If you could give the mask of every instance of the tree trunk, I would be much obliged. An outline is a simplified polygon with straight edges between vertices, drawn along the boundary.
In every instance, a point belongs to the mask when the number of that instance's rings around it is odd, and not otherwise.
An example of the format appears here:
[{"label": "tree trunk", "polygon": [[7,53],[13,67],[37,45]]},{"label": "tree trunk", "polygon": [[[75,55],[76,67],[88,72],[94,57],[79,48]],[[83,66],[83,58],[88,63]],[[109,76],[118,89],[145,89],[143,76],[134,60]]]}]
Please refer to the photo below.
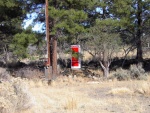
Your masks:
[{"label": "tree trunk", "polygon": [[138,62],[142,62],[143,58],[142,45],[141,39],[142,38],[138,37],[137,48],[137,54],[136,58]]},{"label": "tree trunk", "polygon": [[141,31],[142,27],[142,0],[138,0],[138,5],[137,18],[137,31],[136,36],[137,42],[136,47],[137,45],[137,54],[136,59],[137,57],[138,62],[142,62],[143,58],[142,45],[141,37],[142,35],[142,29]]},{"label": "tree trunk", "polygon": [[109,68],[107,67],[103,69],[104,78],[108,78],[109,74]]},{"label": "tree trunk", "polygon": [[[55,79],[56,78],[58,73],[57,72],[57,33],[53,35],[52,36],[52,79]],[[53,27],[51,29],[55,26],[56,22],[54,18],[52,19],[51,20],[51,25],[52,23],[51,27]],[[57,9],[57,0],[53,0],[53,4],[56,9]],[[56,32],[57,32],[57,31],[56,30]]]},{"label": "tree trunk", "polygon": [[55,79],[56,78],[58,73],[57,72],[57,38],[54,36],[52,40],[53,40],[53,46],[52,59],[52,75],[53,75],[52,79]]},{"label": "tree trunk", "polygon": [[103,66],[104,64],[103,70],[103,74],[105,78],[108,78],[109,74],[109,66],[107,61],[104,61]]},{"label": "tree trunk", "polygon": [[103,70],[103,74],[104,78],[108,78],[109,74],[109,62],[107,61],[102,63],[100,60],[100,64]]},{"label": "tree trunk", "polygon": [[[109,73],[109,59],[108,55],[107,46],[106,44],[103,44],[104,49],[103,54],[103,60],[104,61],[100,62],[103,69],[103,75],[106,79],[108,77]],[[102,65],[102,63],[103,63],[103,64]]]}]

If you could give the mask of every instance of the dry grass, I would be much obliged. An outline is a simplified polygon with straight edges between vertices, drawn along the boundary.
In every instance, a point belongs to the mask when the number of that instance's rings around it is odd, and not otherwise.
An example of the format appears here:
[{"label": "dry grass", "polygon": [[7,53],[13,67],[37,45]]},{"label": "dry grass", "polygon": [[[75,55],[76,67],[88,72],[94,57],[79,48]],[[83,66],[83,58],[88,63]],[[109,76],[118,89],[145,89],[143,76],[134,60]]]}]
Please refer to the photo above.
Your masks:
[{"label": "dry grass", "polygon": [[71,110],[74,111],[72,110],[77,109],[77,101],[73,96],[72,98],[68,98],[66,101],[64,108],[67,110]]},{"label": "dry grass", "polygon": [[[149,109],[150,92],[149,94],[150,88],[149,90],[150,85],[149,83],[150,81],[103,81],[99,82],[87,81],[82,78],[78,77],[74,78],[65,77],[61,77],[54,81],[54,85],[49,85],[44,81],[38,80],[34,81],[25,79],[17,80],[17,81],[21,81],[25,86],[29,86],[28,90],[23,89],[28,92],[27,94],[31,93],[32,94],[32,98],[34,98],[34,106],[30,107],[27,109],[22,110],[18,112],[20,113],[109,113],[113,112],[118,113],[149,113],[150,107]],[[9,108],[13,105],[10,101],[5,99],[4,96],[0,98],[0,105],[3,101],[3,106],[1,107],[5,108],[3,112],[2,113],[14,113],[19,111],[16,111],[12,112],[12,110],[7,108]],[[13,92],[13,88],[11,88],[10,88],[9,84],[8,86],[11,90],[8,90],[7,86],[6,84],[3,88],[6,90],[8,94],[12,95],[11,92]],[[20,82],[17,82],[16,86],[20,84]],[[28,107],[22,106],[23,108],[27,108]],[[26,102],[27,104],[27,101],[23,101]]]},{"label": "dry grass", "polygon": [[133,90],[132,92],[129,88],[123,87],[121,88],[116,88],[112,89],[107,93],[110,94],[117,95],[128,94],[132,95],[133,94]]},{"label": "dry grass", "polygon": [[145,112],[144,108],[143,103],[142,103],[136,98],[132,96],[128,96],[127,98],[115,97],[109,99],[105,102],[109,103],[110,106],[107,108],[107,112],[105,113],[113,112],[121,113],[119,112],[127,113],[145,113]]},{"label": "dry grass", "polygon": [[2,82],[0,85],[0,106],[1,110],[0,108],[0,113],[14,113],[22,110],[27,109],[33,106],[34,104],[34,97],[32,97],[32,95],[28,90],[28,85],[26,84],[26,80],[23,80],[19,78],[15,78],[11,79],[8,83],[8,81],[6,82]]},{"label": "dry grass", "polygon": [[143,83],[139,84],[137,84],[137,88],[136,88],[135,92],[146,96],[150,96],[150,83],[149,82],[145,82],[145,80]]},{"label": "dry grass", "polygon": [[93,57],[86,51],[84,51],[83,55],[84,53],[83,58],[84,61],[89,60]]},{"label": "dry grass", "polygon": [[[118,57],[119,58],[123,58],[125,55],[125,53],[122,48],[121,50],[120,48],[119,52],[115,53],[113,53],[112,58]],[[92,56],[86,51],[84,51],[83,55],[83,59],[84,61],[89,60],[93,59],[92,58]],[[128,53],[127,58],[131,59],[136,56],[136,50],[129,52],[129,55]],[[148,58],[149,54],[148,52],[143,55],[144,58]],[[128,48],[127,46],[126,49]]]},{"label": "dry grass", "polygon": [[[84,81],[80,82],[73,80],[71,82],[64,77],[65,78],[61,78],[61,80],[55,81],[55,85],[50,86],[43,84],[42,86],[38,87],[32,87],[31,90],[32,94],[35,96],[37,105],[32,109],[30,111],[32,111],[40,113],[52,113],[56,112],[63,113],[84,113],[82,112],[89,113],[105,113],[116,112],[141,113],[146,113],[145,107],[146,101],[145,103],[135,94],[140,94],[136,92],[137,89],[142,88],[142,84],[141,86],[138,85],[144,82],[142,81],[125,81],[121,82],[117,81],[113,82],[106,82],[108,81],[102,82],[96,82],[96,83]],[[145,94],[142,94],[142,95],[144,99]],[[111,94],[113,94],[113,97],[110,95]],[[109,91],[109,95],[108,94]]]}]

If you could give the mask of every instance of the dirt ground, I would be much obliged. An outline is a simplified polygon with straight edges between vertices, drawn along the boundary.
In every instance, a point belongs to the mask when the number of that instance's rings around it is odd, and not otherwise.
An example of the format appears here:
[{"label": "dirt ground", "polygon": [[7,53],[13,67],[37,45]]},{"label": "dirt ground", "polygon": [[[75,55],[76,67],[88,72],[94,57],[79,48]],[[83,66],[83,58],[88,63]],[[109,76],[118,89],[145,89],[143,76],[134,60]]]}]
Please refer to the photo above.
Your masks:
[{"label": "dirt ground", "polygon": [[35,100],[35,104],[32,108],[25,111],[22,111],[22,113],[149,113],[150,111],[150,87],[149,80],[147,81],[98,81],[86,80],[83,78],[76,77],[78,78],[61,77],[55,81],[48,85],[44,82],[37,81],[36,83],[34,82],[30,82],[30,90]]}]

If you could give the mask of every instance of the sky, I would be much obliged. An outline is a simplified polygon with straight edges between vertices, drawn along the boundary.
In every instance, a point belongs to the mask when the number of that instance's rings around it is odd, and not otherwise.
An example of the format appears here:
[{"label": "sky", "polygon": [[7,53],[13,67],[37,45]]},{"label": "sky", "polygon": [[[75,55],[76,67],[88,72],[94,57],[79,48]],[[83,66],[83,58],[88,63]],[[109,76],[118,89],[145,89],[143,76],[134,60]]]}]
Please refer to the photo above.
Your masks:
[{"label": "sky", "polygon": [[[36,13],[32,13],[31,15],[29,14],[27,14],[28,19],[25,19],[24,22],[23,27],[26,29],[28,26],[33,24],[33,21],[36,17]],[[42,31],[42,28],[43,24],[41,23],[37,23],[37,25],[36,23],[32,29],[34,31]]]}]

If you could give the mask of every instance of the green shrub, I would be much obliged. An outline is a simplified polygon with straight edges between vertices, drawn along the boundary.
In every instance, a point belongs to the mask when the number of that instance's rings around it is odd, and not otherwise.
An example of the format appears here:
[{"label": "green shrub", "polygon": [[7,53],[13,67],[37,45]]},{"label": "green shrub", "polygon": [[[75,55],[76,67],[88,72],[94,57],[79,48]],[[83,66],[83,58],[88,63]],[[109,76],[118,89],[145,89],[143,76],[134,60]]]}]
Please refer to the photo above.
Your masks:
[{"label": "green shrub", "polygon": [[116,71],[110,79],[116,78],[118,80],[126,80],[133,79],[142,80],[146,80],[147,78],[147,73],[146,75],[144,68],[143,70],[142,65],[131,65],[129,70],[127,70],[120,68],[116,70]]},{"label": "green shrub", "polygon": [[130,72],[131,77],[132,79],[145,80],[147,75],[145,72],[145,71],[142,66],[143,65],[131,65],[129,70]]},{"label": "green shrub", "polygon": [[119,70],[118,68],[114,74],[113,73],[113,78],[117,78],[116,79],[121,81],[122,80],[129,80],[130,79],[130,75],[128,70],[125,70],[121,68],[119,68]]}]

